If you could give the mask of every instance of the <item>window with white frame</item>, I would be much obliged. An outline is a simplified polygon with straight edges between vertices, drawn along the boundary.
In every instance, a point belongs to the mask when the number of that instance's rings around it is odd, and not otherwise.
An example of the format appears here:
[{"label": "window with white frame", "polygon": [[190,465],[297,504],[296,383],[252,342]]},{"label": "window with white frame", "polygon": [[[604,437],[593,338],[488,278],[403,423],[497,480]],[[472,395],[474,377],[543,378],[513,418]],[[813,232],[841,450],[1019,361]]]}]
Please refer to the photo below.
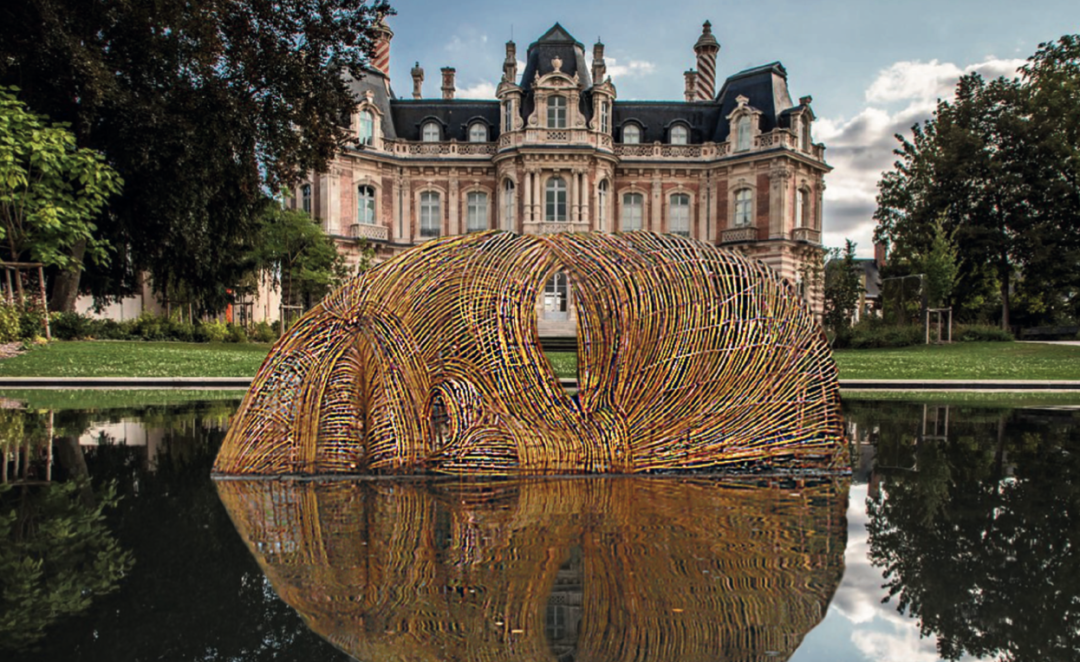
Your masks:
[{"label": "window with white frame", "polygon": [[304,184],[301,188],[301,208],[304,213],[310,215],[312,210],[312,188],[310,184]]},{"label": "window with white frame", "polygon": [[690,236],[690,196],[687,194],[677,193],[670,196],[669,213],[669,230],[672,234],[676,234],[684,236]]},{"label": "window with white frame", "polygon": [[796,200],[795,221],[796,227],[811,227],[809,215],[810,208],[809,201],[809,192],[805,189],[800,189],[796,191]]},{"label": "window with white frame", "polygon": [[622,132],[622,142],[625,144],[639,144],[641,141],[641,131],[639,126],[633,123],[624,125]]},{"label": "window with white frame", "polygon": [[488,226],[487,216],[488,212],[488,197],[486,193],[482,192],[471,192],[467,194],[466,224],[467,232],[477,232],[487,230]]},{"label": "window with white frame", "polygon": [[564,319],[568,318],[569,288],[568,279],[565,273],[557,272],[545,283],[544,300],[544,317],[548,319]]},{"label": "window with white frame", "polygon": [[608,101],[604,100],[600,102],[600,131],[604,133],[609,133],[610,129],[610,109]]},{"label": "window with white frame", "polygon": [[514,103],[513,99],[508,99],[504,106],[505,111],[504,118],[504,125],[503,132],[509,132],[513,130]]},{"label": "window with white frame", "polygon": [[673,145],[684,145],[688,144],[688,140],[689,138],[686,126],[679,124],[675,124],[670,131],[670,143]]},{"label": "window with white frame", "polygon": [[550,221],[565,222],[567,219],[567,187],[565,181],[559,177],[551,177],[546,184],[545,213],[545,220]]},{"label": "window with white frame", "polygon": [[503,228],[512,232],[515,228],[515,189],[514,182],[507,178],[504,183],[503,192]]},{"label": "window with white frame", "polygon": [[440,194],[435,191],[425,191],[420,194],[420,236],[425,238],[430,237],[436,237],[440,236],[441,224],[441,215]]},{"label": "window with white frame", "polygon": [[622,231],[628,231],[641,230],[644,211],[644,194],[631,192],[623,194],[622,217]]},{"label": "window with white frame", "polygon": [[567,101],[565,97],[558,95],[554,95],[548,98],[547,105],[547,128],[552,129],[562,129],[566,128],[567,122]]},{"label": "window with white frame", "polygon": [[750,117],[744,115],[738,119],[736,124],[737,130],[736,151],[745,151],[750,149],[751,143],[751,126]]},{"label": "window with white frame", "polygon": [[734,223],[735,227],[745,227],[751,225],[752,219],[752,191],[747,188],[739,189],[735,194]]},{"label": "window with white frame", "polygon": [[474,122],[469,129],[469,142],[488,142],[488,134],[487,127],[481,122]]},{"label": "window with white frame", "polygon": [[437,122],[432,121],[424,124],[422,128],[422,142],[439,142],[441,139],[441,128]]},{"label": "window with white frame", "polygon": [[357,190],[357,222],[361,224],[374,225],[376,217],[375,214],[375,191],[373,187],[366,185],[360,185]]},{"label": "window with white frame", "polygon": [[365,109],[360,112],[359,119],[359,140],[362,145],[372,145],[374,137],[374,114],[369,110]]},{"label": "window with white frame", "polygon": [[608,181],[605,179],[598,184],[597,207],[597,217],[598,223],[597,227],[599,231],[606,231],[606,222],[608,201],[609,187]]}]

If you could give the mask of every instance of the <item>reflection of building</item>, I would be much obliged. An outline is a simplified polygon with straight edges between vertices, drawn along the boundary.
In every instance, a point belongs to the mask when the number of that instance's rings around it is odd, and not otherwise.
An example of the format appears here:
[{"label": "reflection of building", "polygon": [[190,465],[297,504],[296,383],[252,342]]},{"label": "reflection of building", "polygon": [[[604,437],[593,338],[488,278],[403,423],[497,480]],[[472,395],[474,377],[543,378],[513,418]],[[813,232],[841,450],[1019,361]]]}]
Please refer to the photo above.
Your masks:
[{"label": "reflection of building", "polygon": [[[455,69],[441,69],[441,99],[424,98],[424,72],[418,65],[412,69],[412,99],[396,98],[389,77],[390,30],[384,26],[370,75],[353,85],[360,103],[349,121],[356,142],[338,155],[325,173],[314,173],[297,187],[291,204],[314,215],[347,253],[360,238],[373,242],[382,258],[435,237],[493,229],[539,234],[561,231],[650,230],[688,235],[760,258],[794,284],[803,281],[803,266],[820,256],[822,177],[828,171],[822,146],[811,141],[811,97],[791,102],[785,68],[777,62],[732,74],[715,90],[716,57],[720,47],[707,22],[695,46],[697,69],[686,72],[683,101],[621,101],[606,69],[603,44],[595,44],[589,64],[584,47],[557,23],[527,49],[524,71],[518,72],[516,45],[509,41],[496,101],[455,99]],[[551,282],[538,306],[549,331],[574,333],[574,315],[566,280]],[[807,292],[817,303],[819,292]]]}]

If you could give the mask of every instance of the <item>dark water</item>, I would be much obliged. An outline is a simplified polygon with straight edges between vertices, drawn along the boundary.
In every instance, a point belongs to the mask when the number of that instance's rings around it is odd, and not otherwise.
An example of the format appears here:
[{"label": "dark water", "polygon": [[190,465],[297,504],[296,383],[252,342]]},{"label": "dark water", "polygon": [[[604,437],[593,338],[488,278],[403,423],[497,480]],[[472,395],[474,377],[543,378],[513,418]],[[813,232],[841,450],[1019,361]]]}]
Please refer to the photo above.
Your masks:
[{"label": "dark water", "polygon": [[97,412],[0,409],[0,436],[7,452],[6,478],[51,483],[10,486],[0,493],[0,660],[568,660],[881,661],[957,659],[1080,660],[1080,522],[1080,412],[859,402],[845,404],[854,461],[852,478],[810,481],[736,481],[707,477],[567,478],[472,482],[440,479],[305,482],[211,481],[208,473],[234,401]]}]

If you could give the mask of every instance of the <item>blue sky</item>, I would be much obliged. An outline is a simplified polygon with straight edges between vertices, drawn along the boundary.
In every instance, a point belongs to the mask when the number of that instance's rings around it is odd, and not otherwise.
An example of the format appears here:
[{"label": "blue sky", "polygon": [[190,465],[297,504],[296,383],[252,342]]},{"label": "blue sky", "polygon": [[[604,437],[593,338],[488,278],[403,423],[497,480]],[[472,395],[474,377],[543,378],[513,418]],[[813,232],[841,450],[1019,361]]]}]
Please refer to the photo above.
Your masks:
[{"label": "blue sky", "polygon": [[504,45],[513,33],[521,60],[528,45],[558,21],[585,46],[589,55],[598,36],[605,43],[607,64],[620,99],[682,99],[683,71],[694,66],[693,44],[707,18],[722,47],[717,63],[718,88],[723,78],[744,68],[779,60],[787,68],[792,98],[812,94],[817,121],[814,139],[827,145],[827,160],[836,169],[826,178],[825,243],[840,246],[846,237],[858,242],[859,254],[870,256],[875,186],[882,170],[891,166],[896,133],[929,116],[938,97],[949,96],[960,74],[975,70],[989,77],[1009,74],[1043,42],[1080,29],[1080,3],[1075,0],[991,1],[949,0],[865,1],[818,0],[726,3],[688,0],[676,3],[601,0],[514,2],[399,0],[393,4],[399,13],[388,20],[395,34],[391,49],[391,74],[395,93],[404,96],[411,94],[410,68],[417,60],[425,70],[425,96],[439,95],[439,68],[456,67],[459,96],[491,98],[501,73]]}]

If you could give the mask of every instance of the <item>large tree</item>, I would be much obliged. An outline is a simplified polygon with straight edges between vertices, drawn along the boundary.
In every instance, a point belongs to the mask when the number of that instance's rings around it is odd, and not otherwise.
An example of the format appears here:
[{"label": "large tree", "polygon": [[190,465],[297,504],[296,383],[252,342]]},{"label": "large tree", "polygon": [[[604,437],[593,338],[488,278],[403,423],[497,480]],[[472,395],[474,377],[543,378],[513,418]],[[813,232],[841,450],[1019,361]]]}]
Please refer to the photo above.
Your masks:
[{"label": "large tree", "polygon": [[224,289],[238,280],[265,194],[306,171],[322,169],[348,136],[340,121],[356,107],[347,79],[362,76],[375,40],[378,17],[391,11],[384,1],[332,0],[204,0],[121,3],[98,0],[14,0],[0,5],[0,83],[19,84],[32,108],[71,125],[79,144],[102,151],[127,182],[125,192],[99,221],[102,236],[121,253],[109,269],[91,259],[87,282],[98,295],[114,295],[134,286],[137,273],[148,272],[159,291],[183,290],[207,309],[222,305],[227,297]]},{"label": "large tree", "polygon": [[1078,176],[1078,127],[1080,123],[1080,47],[1077,36],[1066,36],[1054,44],[1043,44],[1016,78],[985,81],[975,73],[960,79],[954,100],[940,101],[932,119],[914,127],[911,140],[899,135],[898,162],[879,182],[876,240],[888,243],[899,261],[929,254],[940,229],[952,238],[961,261],[952,299],[961,309],[972,307],[968,299],[982,293],[989,278],[998,286],[1001,326],[1010,327],[1014,297],[1022,301],[1028,323],[1076,313],[1075,293],[1080,280],[1080,184]]}]

